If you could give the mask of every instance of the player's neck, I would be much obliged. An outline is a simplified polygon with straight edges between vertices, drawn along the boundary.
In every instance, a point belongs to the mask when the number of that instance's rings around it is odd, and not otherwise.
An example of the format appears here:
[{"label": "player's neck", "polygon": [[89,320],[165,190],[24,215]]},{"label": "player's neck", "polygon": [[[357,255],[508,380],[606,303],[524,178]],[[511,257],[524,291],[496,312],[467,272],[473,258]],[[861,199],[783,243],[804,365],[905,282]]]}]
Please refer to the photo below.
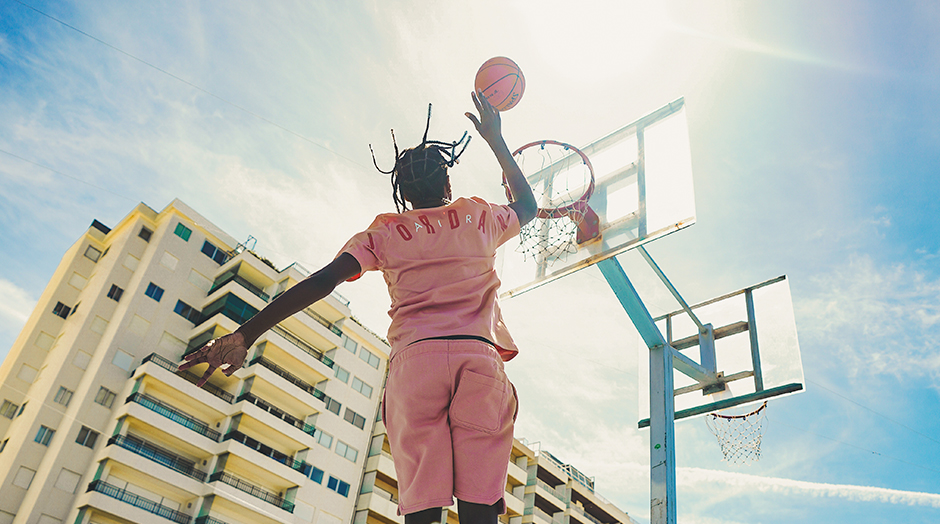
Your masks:
[{"label": "player's neck", "polygon": [[438,207],[442,207],[451,204],[450,200],[446,199],[437,199],[429,201],[418,203],[412,203],[413,209],[425,209]]}]

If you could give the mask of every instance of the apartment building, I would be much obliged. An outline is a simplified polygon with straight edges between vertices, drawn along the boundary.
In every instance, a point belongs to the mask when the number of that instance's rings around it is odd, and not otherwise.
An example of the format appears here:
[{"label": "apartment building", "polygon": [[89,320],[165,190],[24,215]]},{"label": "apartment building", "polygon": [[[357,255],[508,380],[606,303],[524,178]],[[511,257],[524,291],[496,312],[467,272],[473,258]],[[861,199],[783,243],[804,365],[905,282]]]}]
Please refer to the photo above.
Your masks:
[{"label": "apartment building", "polygon": [[193,385],[206,366],[179,373],[175,363],[207,341],[231,331],[282,292],[309,274],[298,264],[278,270],[177,199],[159,213],[142,203],[111,229],[98,221],[67,251],[0,369],[0,524],[73,524],[194,523],[198,524],[301,523],[334,524],[351,521],[369,452],[389,351],[386,342],[352,319],[349,303],[336,293],[279,324],[259,339],[250,350],[245,366],[229,377],[217,372],[202,390]]},{"label": "apartment building", "polygon": [[[589,477],[570,464],[566,464],[539,446],[530,446],[525,439],[514,439],[509,463],[504,497],[508,512],[499,519],[505,524],[635,524],[634,520],[594,490],[594,477]],[[377,417],[374,428],[352,524],[404,524],[404,518],[397,515],[398,495],[398,484],[386,431],[381,419]],[[455,505],[442,510],[441,523],[458,524],[458,509]]]}]

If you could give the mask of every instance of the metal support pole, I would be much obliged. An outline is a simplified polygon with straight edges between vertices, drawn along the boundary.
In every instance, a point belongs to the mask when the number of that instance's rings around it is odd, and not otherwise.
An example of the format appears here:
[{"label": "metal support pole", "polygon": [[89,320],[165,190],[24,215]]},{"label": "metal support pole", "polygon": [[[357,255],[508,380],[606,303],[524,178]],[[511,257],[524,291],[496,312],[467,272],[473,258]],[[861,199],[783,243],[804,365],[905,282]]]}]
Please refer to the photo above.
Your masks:
[{"label": "metal support pole", "polygon": [[671,283],[642,245],[636,248],[674,297],[700,330],[704,329],[704,326],[693,312],[689,306],[681,296],[676,288]]},{"label": "metal support pole", "polygon": [[608,283],[637,329],[650,351],[650,454],[651,524],[676,524],[677,519],[674,424],[675,408],[674,399],[673,362],[676,352],[666,342],[632,284],[614,256],[597,264]]}]

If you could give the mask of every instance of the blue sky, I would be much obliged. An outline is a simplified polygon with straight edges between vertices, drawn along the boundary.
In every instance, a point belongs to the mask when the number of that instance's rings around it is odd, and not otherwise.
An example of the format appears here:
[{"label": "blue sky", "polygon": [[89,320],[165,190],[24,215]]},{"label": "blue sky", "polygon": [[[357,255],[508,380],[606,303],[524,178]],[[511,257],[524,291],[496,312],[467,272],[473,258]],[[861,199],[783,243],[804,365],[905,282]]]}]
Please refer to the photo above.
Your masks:
[{"label": "blue sky", "polygon": [[[857,522],[935,522],[940,519],[940,292],[937,169],[940,159],[940,8],[934,2],[578,2],[241,2],[45,2],[8,0],[0,4],[0,289],[0,356],[12,343],[63,253],[95,218],[112,226],[140,201],[159,210],[177,196],[236,238],[257,237],[257,250],[282,266],[297,260],[312,270],[329,261],[348,237],[368,225],[375,213],[394,210],[387,179],[372,169],[369,142],[386,166],[392,155],[388,131],[392,126],[403,145],[420,140],[428,101],[435,104],[430,135],[450,141],[471,127],[465,118],[475,69],[490,56],[510,56],[522,66],[528,84],[522,102],[502,118],[509,147],[541,138],[584,144],[682,95],[688,105],[698,224],[650,245],[649,250],[689,302],[698,302],[786,273],[790,281],[807,385],[806,392],[770,403],[760,462],[744,468],[726,464],[701,418],[676,424],[680,522],[698,523]],[[504,303],[505,317],[523,351],[507,368],[523,404],[516,432],[596,478],[598,491],[640,520],[648,517],[648,434],[637,430],[636,334],[598,271],[592,268]],[[478,137],[453,173],[454,192],[501,200],[498,166]],[[341,287],[359,317],[379,332],[387,328],[387,295],[380,276]],[[675,309],[647,278],[636,283],[654,314]],[[637,266],[635,253],[620,257],[627,268]]]}]

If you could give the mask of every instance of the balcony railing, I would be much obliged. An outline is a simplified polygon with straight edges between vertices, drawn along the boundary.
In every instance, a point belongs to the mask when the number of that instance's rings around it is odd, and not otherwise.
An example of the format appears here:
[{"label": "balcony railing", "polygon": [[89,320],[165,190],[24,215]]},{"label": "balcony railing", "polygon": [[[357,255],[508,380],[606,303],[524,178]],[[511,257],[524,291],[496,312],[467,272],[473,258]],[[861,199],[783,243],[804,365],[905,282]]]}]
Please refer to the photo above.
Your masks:
[{"label": "balcony railing", "polygon": [[271,504],[281,508],[293,514],[294,504],[275,494],[248,482],[223,470],[212,474],[209,478],[209,483],[218,481],[222,482]]},{"label": "balcony railing", "polygon": [[538,485],[539,485],[551,493],[562,502],[566,503],[567,495],[566,490],[557,488],[550,485],[546,482],[540,479],[536,479]]},{"label": "balcony railing", "polygon": [[[170,371],[193,384],[197,384],[201,377],[187,371],[179,371],[176,364],[156,353],[152,353],[142,360],[141,365],[148,362],[151,362]],[[208,392],[230,404],[234,402],[234,395],[210,383],[207,383],[201,388]]]},{"label": "balcony railing", "polygon": [[571,508],[577,512],[578,514],[583,516],[594,524],[604,524],[598,519],[589,514],[582,508],[572,503]]},{"label": "balcony railing", "polygon": [[194,520],[194,524],[228,524],[228,523],[208,515],[202,515],[204,516],[198,517]]},{"label": "balcony railing", "polygon": [[223,441],[228,440],[234,440],[245,445],[255,451],[295,470],[300,472],[306,477],[312,468],[312,466],[304,461],[300,460],[295,460],[293,456],[286,455],[236,430],[232,430],[223,437]]},{"label": "balcony railing", "polygon": [[324,317],[313,311],[309,308],[302,310],[309,316],[325,327],[338,336],[342,336],[343,333],[341,329],[333,323],[328,320]]},{"label": "balcony railing", "polygon": [[191,520],[191,516],[140,496],[117,487],[100,480],[95,480],[90,483],[86,491],[95,491],[124,502],[154,514],[181,524],[189,524]]},{"label": "balcony railing", "polygon": [[398,504],[399,502],[398,498],[393,495],[389,492],[374,485],[372,493],[377,496],[381,498],[389,501],[394,504]]},{"label": "balcony railing", "polygon": [[322,352],[311,346],[295,335],[277,325],[270,329],[299,348],[325,364],[332,369],[333,365],[333,360],[325,356]]},{"label": "balcony railing", "polygon": [[312,436],[315,434],[316,427],[307,423],[287,413],[270,403],[250,393],[245,393],[237,398],[235,402],[248,401],[261,409]]},{"label": "balcony railing", "polygon": [[207,474],[194,468],[194,463],[170,451],[144,440],[133,436],[126,436],[118,434],[111,437],[107,444],[116,445],[167,467],[182,474],[202,482],[206,480]]},{"label": "balcony railing", "polygon": [[330,397],[310,384],[297,377],[268,359],[262,356],[256,358],[249,362],[249,366],[253,365],[257,363],[268,369],[314,397],[328,403]]},{"label": "balcony railing", "polygon": [[270,301],[270,296],[264,292],[264,291],[236,273],[230,270],[218,278],[214,283],[211,289],[208,291],[207,296],[211,296],[216,291],[230,282],[234,281],[266,302]]},{"label": "balcony railing", "polygon": [[174,407],[151,396],[139,392],[131,395],[126,399],[125,403],[134,402],[155,412],[204,436],[216,442],[220,440],[221,433],[210,428],[208,424]]},{"label": "balcony railing", "polygon": [[238,324],[242,324],[259,312],[259,311],[234,294],[228,293],[205,307],[202,313],[203,317],[200,323],[196,324],[198,326],[220,313]]}]

